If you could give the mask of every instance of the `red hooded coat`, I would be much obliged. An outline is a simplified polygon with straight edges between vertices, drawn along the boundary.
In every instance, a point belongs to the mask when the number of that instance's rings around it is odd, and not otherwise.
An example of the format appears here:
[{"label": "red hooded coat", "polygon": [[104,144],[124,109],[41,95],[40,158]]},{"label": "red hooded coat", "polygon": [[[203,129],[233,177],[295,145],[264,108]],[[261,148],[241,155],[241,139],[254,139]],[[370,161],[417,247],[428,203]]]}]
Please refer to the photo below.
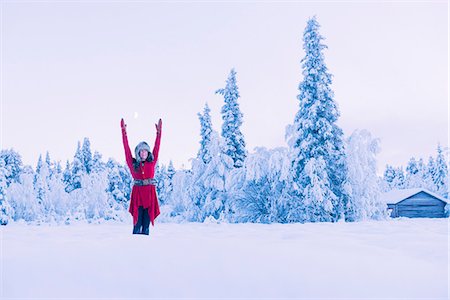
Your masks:
[{"label": "red hooded coat", "polygon": [[[129,211],[133,217],[134,225],[137,224],[138,218],[138,207],[142,205],[144,209],[148,208],[149,215],[151,223],[154,227],[154,221],[160,213],[159,205],[155,185],[147,185],[141,186],[133,185],[131,195]],[[152,162],[144,161],[146,162],[140,162],[137,171],[133,165],[133,160],[130,148],[128,142],[127,134],[125,129],[122,129],[122,135],[126,161],[131,173],[133,179],[143,180],[144,179],[154,178],[155,166],[158,158],[161,136],[161,132],[157,133],[156,139],[152,153],[154,158]]]}]

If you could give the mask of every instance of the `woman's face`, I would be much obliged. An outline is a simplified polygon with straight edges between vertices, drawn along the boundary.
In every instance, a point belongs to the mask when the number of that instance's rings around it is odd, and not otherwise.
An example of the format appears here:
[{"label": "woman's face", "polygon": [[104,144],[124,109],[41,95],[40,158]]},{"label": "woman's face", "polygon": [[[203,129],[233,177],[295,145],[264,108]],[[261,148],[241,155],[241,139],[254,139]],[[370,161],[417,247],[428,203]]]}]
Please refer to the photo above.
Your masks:
[{"label": "woman's face", "polygon": [[148,155],[148,151],[144,149],[141,149],[139,153],[141,160],[141,161],[145,161],[147,159]]}]

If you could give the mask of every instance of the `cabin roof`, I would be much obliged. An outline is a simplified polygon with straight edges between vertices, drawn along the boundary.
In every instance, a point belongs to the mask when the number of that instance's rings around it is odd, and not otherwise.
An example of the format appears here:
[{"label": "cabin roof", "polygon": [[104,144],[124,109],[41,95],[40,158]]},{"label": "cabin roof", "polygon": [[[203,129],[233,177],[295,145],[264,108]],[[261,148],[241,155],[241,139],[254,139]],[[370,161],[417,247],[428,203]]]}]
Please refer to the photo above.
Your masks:
[{"label": "cabin roof", "polygon": [[428,194],[437,199],[446,203],[450,203],[449,200],[441,196],[427,190],[423,188],[413,188],[409,189],[395,189],[385,193],[382,193],[380,196],[381,201],[385,202],[387,204],[396,204],[404,200],[421,192],[427,193]]}]

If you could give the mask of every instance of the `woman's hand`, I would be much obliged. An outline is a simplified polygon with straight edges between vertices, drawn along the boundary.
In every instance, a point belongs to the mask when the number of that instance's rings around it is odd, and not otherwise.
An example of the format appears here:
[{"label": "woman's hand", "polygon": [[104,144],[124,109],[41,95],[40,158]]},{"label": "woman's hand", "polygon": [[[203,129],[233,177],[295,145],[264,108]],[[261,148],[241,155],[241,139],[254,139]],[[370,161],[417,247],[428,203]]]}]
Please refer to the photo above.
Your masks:
[{"label": "woman's hand", "polygon": [[155,125],[157,133],[158,134],[162,133],[161,132],[162,126],[162,121],[160,118],[157,125],[156,123]]},{"label": "woman's hand", "polygon": [[126,130],[126,126],[127,126],[125,123],[123,117],[121,120],[121,126],[122,130]]}]

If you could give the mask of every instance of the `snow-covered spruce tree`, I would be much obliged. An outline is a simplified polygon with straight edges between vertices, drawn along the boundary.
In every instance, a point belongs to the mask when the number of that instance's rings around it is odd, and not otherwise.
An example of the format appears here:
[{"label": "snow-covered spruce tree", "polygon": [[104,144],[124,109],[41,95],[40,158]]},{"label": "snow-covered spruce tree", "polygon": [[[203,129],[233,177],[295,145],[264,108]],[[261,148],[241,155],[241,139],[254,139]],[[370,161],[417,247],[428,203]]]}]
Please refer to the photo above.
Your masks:
[{"label": "snow-covered spruce tree", "polygon": [[[64,221],[70,204],[69,198],[69,194],[65,190],[65,185],[63,181],[63,176],[62,172],[57,172],[55,167],[54,171],[49,178],[47,183],[48,189],[46,197],[47,197],[47,207],[48,209],[46,217],[47,221],[52,221],[54,220],[58,222]],[[40,218],[44,220],[46,218]]]},{"label": "snow-covered spruce tree", "polygon": [[77,147],[76,153],[75,153],[73,162],[72,162],[70,171],[71,173],[70,179],[71,179],[69,184],[66,190],[69,192],[73,191],[73,190],[81,188],[81,177],[86,173],[86,169],[85,167],[83,154],[81,148],[80,142],[78,142]]},{"label": "snow-covered spruce tree", "polygon": [[211,141],[213,133],[212,124],[210,114],[210,109],[206,103],[203,112],[203,114],[198,112],[199,123],[200,121],[200,134],[201,138],[200,143],[200,148],[196,158],[191,160],[192,165],[190,177],[191,185],[188,189],[192,204],[191,210],[188,214],[191,221],[198,221],[202,222],[205,218],[205,215],[203,209],[207,193],[205,189],[202,175],[206,169],[207,165],[211,162],[212,156]]},{"label": "snow-covered spruce tree", "polygon": [[60,161],[56,161],[58,162],[54,163],[55,167],[55,172],[57,175],[61,175],[61,177],[63,173],[61,163]]},{"label": "snow-covered spruce tree", "polygon": [[200,123],[200,147],[196,158],[191,160],[192,167],[191,168],[191,174],[190,178],[191,182],[191,186],[189,189],[189,196],[192,202],[192,211],[190,214],[192,221],[196,221],[203,222],[205,215],[203,211],[203,208],[206,196],[204,188],[204,184],[200,179],[207,165],[212,160],[211,149],[211,136],[213,132],[209,106],[206,103],[203,110],[203,114],[199,112],[197,115]]},{"label": "snow-covered spruce tree", "polygon": [[47,151],[45,161],[42,160],[42,156],[40,155],[34,176],[34,187],[38,208],[39,215],[38,216],[37,221],[50,222],[62,220],[68,208],[69,203],[62,176],[62,173],[56,172],[56,163],[51,161],[49,153]]},{"label": "snow-covered spruce tree", "polygon": [[83,143],[81,151],[81,154],[82,162],[84,166],[84,169],[88,175],[89,174],[91,173],[92,165],[92,152],[91,150],[89,138],[85,137]]},{"label": "snow-covered spruce tree", "polygon": [[75,220],[86,220],[90,222],[99,220],[100,219],[111,219],[112,208],[108,200],[107,188],[108,186],[108,179],[106,175],[101,173],[90,173],[92,174],[83,173],[80,179],[81,187],[75,190],[70,193],[71,201],[74,205],[72,205],[71,217]]},{"label": "snow-covered spruce tree", "polygon": [[223,150],[225,154],[232,158],[234,166],[238,168],[243,166],[247,154],[244,137],[240,130],[243,120],[243,115],[239,109],[238,98],[240,97],[236,80],[236,73],[234,69],[232,69],[226,82],[226,87],[222,89],[217,90],[216,93],[223,95],[225,103],[221,110],[223,122],[221,134],[225,142],[225,147]]},{"label": "snow-covered spruce tree", "polygon": [[424,164],[422,159],[416,160],[413,156],[408,162],[405,171],[405,187],[408,188],[427,188],[425,183],[424,180],[424,172],[426,171],[426,167]]},{"label": "snow-covered spruce tree", "polygon": [[6,168],[6,164],[4,160],[0,156],[0,225],[7,225],[11,217],[12,212],[11,211],[11,207],[8,201],[6,190],[7,188],[7,181],[8,171]]},{"label": "snow-covered spruce tree", "polygon": [[124,185],[124,190],[123,191],[126,199],[129,200],[131,199],[131,194],[133,182],[133,178],[132,177],[129,169],[128,166],[127,166],[123,164],[119,164],[117,167],[120,175],[122,179]]},{"label": "snow-covered spruce tree", "polygon": [[166,192],[169,194],[171,193],[173,189],[173,185],[172,181],[174,174],[175,176],[176,171],[173,165],[173,163],[170,159],[169,164],[167,170],[167,178],[166,185],[167,183],[167,188]]},{"label": "snow-covered spruce tree", "polygon": [[424,174],[424,181],[428,189],[433,192],[437,192],[437,190],[434,181],[435,177],[436,167],[435,159],[431,156],[429,156],[428,162],[426,166],[426,170]]},{"label": "snow-covered spruce tree", "polygon": [[383,192],[387,192],[393,189],[403,189],[406,187],[405,176],[404,172],[402,167],[395,168],[395,167],[386,164],[386,168],[383,177],[383,183],[382,190]]},{"label": "snow-covered spruce tree", "polygon": [[335,221],[348,214],[345,210],[349,201],[348,188],[345,182],[347,177],[347,169],[344,150],[343,131],[336,123],[339,116],[337,104],[334,100],[334,94],[330,87],[332,83],[332,76],[325,65],[323,51],[327,46],[322,43],[323,38],[318,31],[320,26],[314,16],[307,23],[303,36],[303,46],[306,56],[301,60],[304,78],[299,87],[299,110],[295,117],[292,134],[288,135],[288,142],[292,155],[292,167],[293,193],[290,216],[290,222],[319,221]]},{"label": "snow-covered spruce tree", "polygon": [[66,161],[66,166],[64,171],[63,172],[63,177],[62,179],[65,186],[66,193],[71,191],[71,173],[69,160]]},{"label": "snow-covered spruce tree", "polygon": [[435,186],[435,189],[437,193],[443,196],[447,196],[448,194],[448,182],[449,178],[448,169],[447,163],[444,156],[442,148],[439,144],[437,147],[437,153],[434,166],[433,178],[433,182]]},{"label": "snow-covered spruce tree", "polygon": [[0,151],[0,158],[4,160],[5,166],[8,172],[7,171],[6,181],[7,187],[13,182],[19,182],[20,180],[20,175],[23,169],[23,165],[22,160],[20,154],[12,149],[5,149]]},{"label": "snow-covered spruce tree", "polygon": [[107,192],[110,198],[120,205],[124,208],[126,208],[129,200],[126,193],[127,190],[126,185],[127,184],[123,179],[120,173],[120,164],[113,160],[114,159],[109,159],[106,165],[107,167],[107,175],[108,181]]},{"label": "snow-covered spruce tree", "polygon": [[20,182],[12,182],[7,191],[9,201],[13,210],[12,218],[16,221],[21,220],[28,222],[36,221],[40,218],[41,214],[41,207],[38,203],[34,189],[34,180],[35,174],[33,169],[29,166],[25,166],[22,171],[20,175]]},{"label": "snow-covered spruce tree", "polygon": [[91,170],[91,172],[98,173],[100,173],[106,170],[106,166],[104,162],[102,160],[102,155],[97,151],[95,151],[92,159]]},{"label": "snow-covered spruce tree", "polygon": [[271,150],[261,147],[257,147],[254,153],[248,154],[243,168],[233,169],[228,177],[227,194],[234,198],[231,204],[234,214],[230,220],[234,222],[256,222],[261,223],[284,222],[284,218],[283,193],[285,189],[289,173],[289,169],[290,163],[288,153],[286,148],[278,148]]},{"label": "snow-covered spruce tree", "polygon": [[170,216],[172,220],[177,222],[188,221],[197,221],[197,209],[194,204],[190,196],[191,192],[192,172],[188,170],[182,170],[184,169],[176,171],[171,179],[172,185],[172,189],[170,193],[169,198],[167,202],[170,209]]},{"label": "snow-covered spruce tree", "polygon": [[157,184],[156,188],[159,202],[162,206],[166,204],[166,199],[168,199],[168,193],[167,191],[169,187],[167,170],[165,165],[157,163],[155,170],[155,178],[157,182]]},{"label": "snow-covered spruce tree", "polygon": [[48,151],[46,152],[45,163],[47,164],[49,173],[49,178],[52,178],[54,174],[56,171],[56,163],[52,162],[50,156],[49,152]]},{"label": "snow-covered spruce tree", "polygon": [[39,216],[38,221],[49,221],[53,216],[54,209],[51,200],[49,196],[49,188],[50,174],[49,165],[47,164],[47,160],[43,160],[40,154],[36,168],[34,179],[34,189],[36,197],[37,202],[39,207]]},{"label": "snow-covered spruce tree", "polygon": [[357,221],[369,219],[385,219],[387,215],[386,205],[380,200],[380,189],[376,172],[376,156],[380,151],[378,139],[374,139],[368,130],[356,130],[347,140],[346,153],[348,169],[348,180],[351,190],[351,194],[348,211],[352,212],[353,216],[347,216],[350,218]]},{"label": "snow-covered spruce tree", "polygon": [[227,220],[230,208],[226,193],[226,187],[228,175],[234,167],[232,158],[224,153],[225,142],[216,131],[212,130],[210,137],[210,141],[207,147],[212,159],[206,164],[199,158],[192,160],[192,173],[190,195],[191,199],[193,199],[195,212],[189,214],[198,221],[202,222],[207,218],[213,218],[217,220]]},{"label": "snow-covered spruce tree", "polygon": [[211,155],[209,152],[209,146],[211,139],[212,125],[209,106],[206,103],[203,112],[203,114],[199,113],[198,114],[201,129],[200,130],[201,139],[200,144],[200,148],[197,157],[201,159],[207,165],[211,159]]}]

